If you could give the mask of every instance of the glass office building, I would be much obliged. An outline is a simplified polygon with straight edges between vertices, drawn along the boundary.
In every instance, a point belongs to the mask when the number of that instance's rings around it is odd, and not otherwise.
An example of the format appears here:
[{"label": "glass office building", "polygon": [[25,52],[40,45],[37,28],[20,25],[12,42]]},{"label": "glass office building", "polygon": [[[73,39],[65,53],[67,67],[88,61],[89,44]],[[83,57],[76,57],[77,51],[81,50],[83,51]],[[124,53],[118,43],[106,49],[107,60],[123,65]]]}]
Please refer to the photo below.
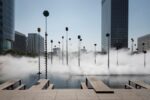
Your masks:
[{"label": "glass office building", "polygon": [[128,48],[128,0],[102,0],[102,37],[101,35],[102,39],[101,38],[102,42],[102,50],[103,52],[107,52],[108,42],[108,38],[106,36],[107,33],[111,34],[110,35],[110,43],[109,43],[111,48],[117,48],[115,47],[122,48]]},{"label": "glass office building", "polygon": [[2,53],[4,51],[8,50],[12,48],[12,41],[14,41],[14,0],[0,0],[0,53]]},{"label": "glass office building", "polygon": [[25,35],[24,34],[17,31],[15,31],[15,41],[13,43],[13,50],[21,52],[25,52],[24,53],[26,52],[26,48],[27,44],[26,46],[27,42],[27,39]]},{"label": "glass office building", "polygon": [[44,54],[44,38],[40,35],[36,33],[30,33],[28,34],[27,43],[27,51],[28,53],[37,54],[39,53],[39,49],[42,55],[43,52]]},{"label": "glass office building", "polygon": [[[140,37],[139,36],[137,43],[138,41],[137,45],[138,43],[137,47],[138,45],[138,52],[143,52],[143,50],[147,50],[145,51],[150,50],[150,34],[148,34]],[[143,44],[143,43],[145,43],[144,47]]]}]

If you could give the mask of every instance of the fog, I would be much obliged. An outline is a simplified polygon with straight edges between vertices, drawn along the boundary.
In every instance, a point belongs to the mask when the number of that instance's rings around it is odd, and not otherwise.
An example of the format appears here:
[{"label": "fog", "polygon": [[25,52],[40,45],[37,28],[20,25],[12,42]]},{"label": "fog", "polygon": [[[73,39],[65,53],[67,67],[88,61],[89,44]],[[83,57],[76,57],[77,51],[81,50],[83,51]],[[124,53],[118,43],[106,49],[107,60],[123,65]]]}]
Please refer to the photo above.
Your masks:
[{"label": "fog", "polygon": [[[71,54],[69,54],[69,66],[66,66],[66,64],[62,65],[62,60],[59,60],[59,57],[53,57],[53,63],[52,65],[49,58],[48,61],[48,75],[53,74],[59,75],[60,74],[82,75],[113,75],[111,74],[120,75],[137,75],[150,74],[150,53],[149,51],[146,55],[146,66],[144,67],[144,53],[131,55],[130,52],[131,51],[119,50],[118,53],[118,64],[120,65],[117,65],[117,51],[113,50],[111,50],[110,55],[110,67],[108,70],[107,61],[107,55],[102,55],[98,54],[96,58],[97,62],[95,65],[94,60],[94,53],[87,53],[81,54],[81,65],[79,68],[78,63],[78,59],[75,55]],[[0,56],[0,78],[1,80],[14,79],[20,79],[27,78],[31,75],[37,75],[38,69],[38,58],[22,57],[16,57],[9,55],[5,55],[7,56]],[[45,67],[44,57],[41,57],[41,69],[42,75],[45,75]],[[64,61],[65,63],[65,59],[64,57]]]}]

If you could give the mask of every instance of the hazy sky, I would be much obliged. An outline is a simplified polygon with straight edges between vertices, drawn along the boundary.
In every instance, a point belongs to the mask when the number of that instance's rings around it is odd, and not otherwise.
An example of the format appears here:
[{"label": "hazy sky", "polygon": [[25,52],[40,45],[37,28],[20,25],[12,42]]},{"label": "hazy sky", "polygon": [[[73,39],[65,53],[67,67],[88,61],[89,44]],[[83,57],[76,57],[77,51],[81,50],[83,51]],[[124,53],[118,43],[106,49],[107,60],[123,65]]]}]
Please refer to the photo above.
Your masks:
[{"label": "hazy sky", "polygon": [[[16,1],[15,6],[16,6],[15,11],[15,28],[16,30],[25,34],[36,32],[37,27],[41,27],[42,29],[42,34],[44,37],[45,27],[44,29],[44,24],[45,20],[42,13],[45,9],[49,10],[50,14],[48,18],[48,42],[50,45],[50,40],[52,39],[54,40],[54,44],[58,45],[58,40],[61,40],[61,36],[66,34],[65,33],[65,27],[68,26],[69,28],[69,37],[73,38],[70,44],[70,49],[73,50],[77,50],[77,35],[79,34],[83,37],[83,41],[82,45],[85,45],[87,49],[93,50],[94,49],[93,44],[96,43],[98,44],[98,49],[101,50],[101,0],[14,0]],[[129,41],[132,36],[136,39],[136,38],[143,35],[150,33],[150,0],[129,0]],[[48,44],[48,48],[51,48],[50,47]]]}]

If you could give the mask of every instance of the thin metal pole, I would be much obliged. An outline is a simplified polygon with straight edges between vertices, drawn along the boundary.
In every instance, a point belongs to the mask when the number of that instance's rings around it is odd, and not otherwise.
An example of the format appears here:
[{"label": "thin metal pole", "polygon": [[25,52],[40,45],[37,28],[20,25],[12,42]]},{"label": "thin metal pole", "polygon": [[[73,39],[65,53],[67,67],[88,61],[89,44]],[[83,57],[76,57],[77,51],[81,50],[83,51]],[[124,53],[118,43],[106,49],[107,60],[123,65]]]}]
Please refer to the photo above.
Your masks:
[{"label": "thin metal pole", "polygon": [[46,27],[45,31],[46,29],[45,36],[45,68],[46,66],[45,71],[45,79],[47,79],[47,17],[45,17],[45,25],[46,25],[45,29]]},{"label": "thin metal pole", "polygon": [[53,64],[53,43],[51,43],[51,64]]},{"label": "thin metal pole", "polygon": [[144,67],[146,67],[146,54],[144,52]]},{"label": "thin metal pole", "polygon": [[109,68],[109,61],[110,63],[109,54],[109,35],[108,38],[108,70]]},{"label": "thin metal pole", "polygon": [[118,58],[118,47],[117,50],[117,67],[119,65]]},{"label": "thin metal pole", "polygon": [[61,57],[60,59],[61,53],[60,42],[59,43],[59,50],[60,48],[59,55],[59,64],[61,59]]},{"label": "thin metal pole", "polygon": [[96,63],[96,45],[95,47],[95,65]]},{"label": "thin metal pole", "polygon": [[145,62],[146,58],[146,54],[145,56],[146,52],[145,47],[145,43],[141,44],[143,45],[143,49],[144,57],[144,68],[146,65],[146,60]]},{"label": "thin metal pole", "polygon": [[40,51],[41,53],[40,48],[40,31],[39,33],[39,38],[37,39],[39,39],[38,43],[38,47],[39,51],[38,49],[39,53],[39,56],[38,54],[39,58],[39,70],[38,75],[39,77],[38,78],[40,79],[40,73],[41,75],[40,68],[40,55],[41,55]]},{"label": "thin metal pole", "polygon": [[62,64],[64,64],[64,38],[62,36]]},{"label": "thin metal pole", "polygon": [[78,52],[78,66],[80,66],[80,43],[81,43],[80,39],[79,39]]},{"label": "thin metal pole", "polygon": [[133,40],[132,42],[132,54],[133,52]]},{"label": "thin metal pole", "polygon": [[46,80],[48,75],[47,74],[47,35],[48,37],[47,30],[47,18],[49,15],[49,13],[46,9],[43,13],[43,14],[45,17],[45,78]]},{"label": "thin metal pole", "polygon": [[132,37],[131,39],[132,43],[131,52],[132,54],[134,50],[134,39]]},{"label": "thin metal pole", "polygon": [[68,31],[66,31],[66,63],[68,66]]}]

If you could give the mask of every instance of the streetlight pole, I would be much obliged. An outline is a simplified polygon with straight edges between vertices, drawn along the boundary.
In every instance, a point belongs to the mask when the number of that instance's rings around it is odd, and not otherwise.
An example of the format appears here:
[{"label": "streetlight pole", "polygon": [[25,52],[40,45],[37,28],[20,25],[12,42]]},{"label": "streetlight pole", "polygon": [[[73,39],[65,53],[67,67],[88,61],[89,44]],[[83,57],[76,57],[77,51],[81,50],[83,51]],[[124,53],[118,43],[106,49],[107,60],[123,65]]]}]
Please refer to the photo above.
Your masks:
[{"label": "streetlight pole", "polygon": [[47,38],[48,34],[47,33],[47,18],[49,15],[49,13],[46,9],[43,13],[43,14],[45,17],[45,79],[47,79]]},{"label": "streetlight pole", "polygon": [[78,42],[79,40],[78,49],[78,66],[80,66],[80,47],[81,37],[82,36],[78,35]]},{"label": "streetlight pole", "polygon": [[116,46],[117,56],[116,60],[117,58],[117,67],[119,65],[118,58],[118,51],[119,47],[118,40],[116,42]]},{"label": "streetlight pole", "polygon": [[61,54],[60,50],[61,52],[60,46],[61,42],[59,40],[58,42],[60,51],[59,52],[59,56],[58,54],[59,58],[59,64],[60,62],[60,52]]},{"label": "streetlight pole", "polygon": [[119,65],[118,56],[118,49],[120,48],[116,47],[117,51],[117,67]]},{"label": "streetlight pole", "polygon": [[109,64],[110,62],[109,55],[109,44],[110,46],[109,40],[110,34],[108,33],[107,32],[106,36],[108,40],[108,70],[110,66]]},{"label": "streetlight pole", "polygon": [[146,55],[147,51],[145,49],[145,43],[142,43],[143,47],[144,59],[144,67],[146,67]]},{"label": "streetlight pole", "polygon": [[53,40],[51,40],[51,64],[53,64]]},{"label": "streetlight pole", "polygon": [[70,54],[68,51],[68,59],[70,55],[71,56],[71,38],[69,38],[69,42],[70,48],[67,49],[70,51]]},{"label": "streetlight pole", "polygon": [[134,41],[134,40],[135,39],[131,38],[132,45],[131,46],[131,52],[133,55],[133,51],[134,47],[133,49]]},{"label": "streetlight pole", "polygon": [[68,66],[68,30],[69,30],[67,26],[66,28],[66,63]]},{"label": "streetlight pole", "polygon": [[144,55],[144,67],[146,67],[146,55],[147,51],[145,50],[143,51]]},{"label": "streetlight pole", "polygon": [[64,36],[62,36],[62,64],[64,64]]},{"label": "streetlight pole", "polygon": [[84,39],[80,39],[80,44],[79,48],[80,46],[79,50],[80,54],[79,52],[80,56],[79,54],[80,62],[81,64],[81,43],[83,40]]},{"label": "streetlight pole", "polygon": [[95,65],[96,63],[96,48],[97,44],[94,44],[95,50],[94,54],[95,58]]},{"label": "streetlight pole", "polygon": [[40,79],[40,73],[41,75],[40,68],[40,57],[41,53],[40,46],[40,36],[41,28],[37,28],[38,34],[39,32],[38,43],[38,48],[39,56],[38,54],[39,58],[39,70],[37,74],[38,74],[38,79]]}]

